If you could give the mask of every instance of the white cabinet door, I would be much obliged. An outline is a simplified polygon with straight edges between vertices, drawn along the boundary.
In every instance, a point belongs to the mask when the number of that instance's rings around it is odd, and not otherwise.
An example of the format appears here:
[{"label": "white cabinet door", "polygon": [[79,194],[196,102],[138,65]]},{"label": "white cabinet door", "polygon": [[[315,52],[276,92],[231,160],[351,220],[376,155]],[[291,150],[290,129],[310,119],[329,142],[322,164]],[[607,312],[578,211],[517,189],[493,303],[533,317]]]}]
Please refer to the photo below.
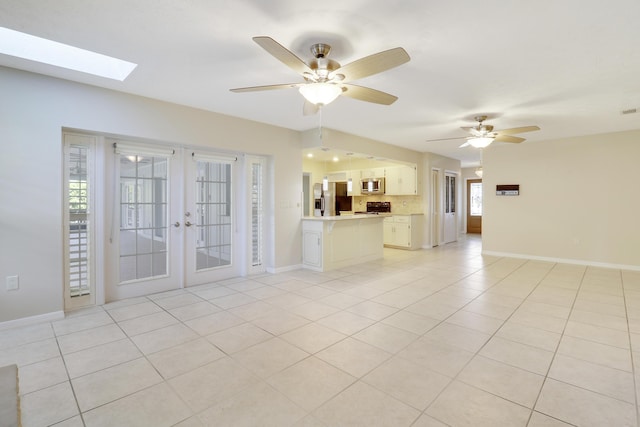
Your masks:
[{"label": "white cabinet door", "polygon": [[390,218],[385,218],[383,225],[383,244],[388,245],[394,245],[394,226],[393,217],[388,217]]},{"label": "white cabinet door", "polygon": [[394,243],[396,246],[405,247],[407,248],[411,246],[411,239],[410,224],[406,223],[394,223]]},{"label": "white cabinet door", "polygon": [[391,246],[405,248],[411,248],[411,216],[402,215],[400,216],[393,216],[384,219],[384,244]]},{"label": "white cabinet door", "polygon": [[361,171],[361,178],[363,179],[376,178],[381,178],[385,177],[385,168],[383,167],[379,168],[365,169]]},{"label": "white cabinet door", "polygon": [[393,215],[395,216],[385,218],[384,225],[384,245],[402,249],[416,250],[420,248],[422,244],[422,227],[423,215]]},{"label": "white cabinet door", "polygon": [[417,194],[416,167],[402,165],[398,166],[389,167],[385,169],[386,193],[388,195],[413,195]]},{"label": "white cabinet door", "polygon": [[347,172],[334,172],[327,175],[327,177],[329,182],[343,182],[347,180]]},{"label": "white cabinet door", "polygon": [[352,179],[352,191],[347,193],[348,196],[361,196],[361,175],[360,170],[351,170],[347,172],[347,179]]},{"label": "white cabinet door", "polygon": [[322,233],[317,231],[303,231],[303,264],[321,268],[322,266]]},{"label": "white cabinet door", "polygon": [[385,169],[385,195],[397,195],[401,194],[401,189],[400,182],[401,182],[399,174],[399,167],[389,167]]}]

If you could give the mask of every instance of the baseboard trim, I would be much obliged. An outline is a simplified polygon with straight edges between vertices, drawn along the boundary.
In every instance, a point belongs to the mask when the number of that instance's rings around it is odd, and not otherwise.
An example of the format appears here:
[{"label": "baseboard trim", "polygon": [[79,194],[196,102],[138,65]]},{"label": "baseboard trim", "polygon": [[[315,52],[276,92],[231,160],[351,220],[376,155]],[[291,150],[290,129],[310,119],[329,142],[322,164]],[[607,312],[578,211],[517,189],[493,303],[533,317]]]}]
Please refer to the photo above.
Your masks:
[{"label": "baseboard trim", "polygon": [[0,330],[8,329],[17,327],[33,325],[38,323],[54,321],[64,319],[65,316],[64,311],[57,311],[39,315],[31,316],[3,322],[0,322]]},{"label": "baseboard trim", "polygon": [[302,264],[297,264],[299,265],[294,265],[282,267],[274,268],[268,268],[265,270],[269,273],[274,274],[287,272],[296,270],[304,268]]},{"label": "baseboard trim", "polygon": [[550,257],[545,257],[532,255],[491,251],[486,251],[483,250],[481,255],[514,258],[557,263],[579,265],[603,268],[626,270],[635,271],[640,271],[640,265],[631,265],[607,263],[583,260],[570,259]]}]

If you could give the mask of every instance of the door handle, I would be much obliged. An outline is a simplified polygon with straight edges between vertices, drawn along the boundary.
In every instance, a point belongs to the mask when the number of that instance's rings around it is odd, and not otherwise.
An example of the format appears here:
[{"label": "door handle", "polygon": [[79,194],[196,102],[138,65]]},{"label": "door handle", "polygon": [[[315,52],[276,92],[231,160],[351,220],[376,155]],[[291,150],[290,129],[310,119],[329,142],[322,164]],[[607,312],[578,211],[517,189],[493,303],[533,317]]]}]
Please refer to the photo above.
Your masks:
[{"label": "door handle", "polygon": [[185,226],[188,227],[189,227],[193,224],[191,223],[187,220],[186,222],[185,220]]},{"label": "door handle", "polygon": [[176,221],[178,222],[176,222],[172,225],[174,225],[174,227],[178,228],[180,226],[180,222]]}]

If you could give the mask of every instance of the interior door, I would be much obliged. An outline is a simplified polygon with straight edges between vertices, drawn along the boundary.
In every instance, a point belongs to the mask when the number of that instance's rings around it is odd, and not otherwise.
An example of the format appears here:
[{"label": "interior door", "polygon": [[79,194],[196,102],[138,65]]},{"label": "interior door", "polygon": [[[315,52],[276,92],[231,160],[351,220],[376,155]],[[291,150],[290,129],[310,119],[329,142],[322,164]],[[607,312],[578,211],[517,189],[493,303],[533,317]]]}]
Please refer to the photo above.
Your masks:
[{"label": "interior door", "polygon": [[445,186],[444,190],[445,195],[444,212],[444,243],[449,243],[457,240],[457,202],[457,175],[453,173],[445,172]]},{"label": "interior door", "polygon": [[467,233],[474,233],[481,234],[482,228],[482,208],[483,196],[482,179],[469,179],[467,182]]},{"label": "interior door", "polygon": [[441,192],[439,175],[439,171],[434,169],[431,174],[431,246],[436,248],[440,243],[440,237],[441,231],[440,218]]}]

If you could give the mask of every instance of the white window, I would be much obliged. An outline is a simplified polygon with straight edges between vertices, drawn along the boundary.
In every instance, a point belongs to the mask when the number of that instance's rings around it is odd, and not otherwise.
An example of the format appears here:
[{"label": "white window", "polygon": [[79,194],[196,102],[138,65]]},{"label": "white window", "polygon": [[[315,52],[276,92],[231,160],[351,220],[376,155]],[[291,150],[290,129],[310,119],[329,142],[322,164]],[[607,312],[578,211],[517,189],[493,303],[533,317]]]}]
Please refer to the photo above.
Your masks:
[{"label": "white window", "polygon": [[93,171],[95,162],[95,142],[94,137],[71,134],[64,134],[64,198],[65,202],[64,215],[64,227],[66,235],[64,248],[65,258],[65,309],[95,304],[95,300],[94,215],[95,208],[94,195]]}]

